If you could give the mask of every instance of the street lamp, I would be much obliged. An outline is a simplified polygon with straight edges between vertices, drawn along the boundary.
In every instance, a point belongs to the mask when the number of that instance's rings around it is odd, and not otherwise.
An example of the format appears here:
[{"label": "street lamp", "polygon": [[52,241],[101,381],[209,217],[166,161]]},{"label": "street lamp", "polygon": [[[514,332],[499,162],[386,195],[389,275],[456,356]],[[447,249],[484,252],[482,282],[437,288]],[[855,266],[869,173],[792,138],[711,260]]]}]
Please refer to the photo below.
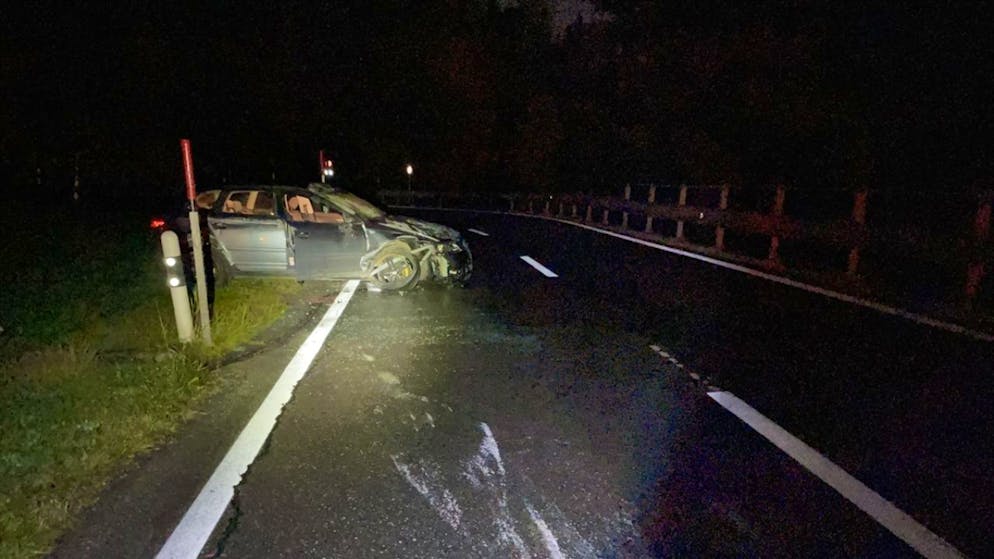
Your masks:
[{"label": "street lamp", "polygon": [[413,167],[411,164],[407,164],[405,170],[408,177],[409,195],[409,200],[412,196],[412,183]]}]

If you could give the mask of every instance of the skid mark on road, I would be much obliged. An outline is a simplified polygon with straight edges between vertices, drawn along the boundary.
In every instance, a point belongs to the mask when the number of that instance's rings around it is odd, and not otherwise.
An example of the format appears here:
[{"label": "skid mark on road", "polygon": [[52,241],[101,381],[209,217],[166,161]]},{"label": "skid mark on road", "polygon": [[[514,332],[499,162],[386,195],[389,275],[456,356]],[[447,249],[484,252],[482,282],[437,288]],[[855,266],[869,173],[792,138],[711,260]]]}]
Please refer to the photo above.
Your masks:
[{"label": "skid mark on road", "polygon": [[422,461],[418,461],[412,464],[407,464],[400,460],[398,455],[390,455],[396,468],[414,489],[426,499],[439,516],[455,530],[459,529],[462,517],[462,511],[451,492],[440,483],[439,466]]},{"label": "skid mark on road", "polygon": [[[479,487],[483,482],[474,474],[477,471],[481,472],[486,479],[498,474],[502,476],[506,473],[500,454],[499,448],[490,428],[487,424],[481,422],[480,427],[484,435],[480,443],[478,452],[468,462],[465,471],[466,476],[474,486]],[[493,463],[496,469],[491,468],[489,463]]]},{"label": "skid mark on road", "polygon": [[[487,422],[476,423],[480,439],[474,453],[458,462],[454,470],[447,473],[441,463],[426,456],[417,456],[412,452],[390,454],[395,469],[445,523],[473,544],[481,544],[487,549],[498,549],[510,556],[527,559],[538,556],[560,559],[566,556],[556,532],[560,531],[568,536],[572,557],[595,557],[594,549],[565,518],[561,513],[548,517],[543,516],[528,497],[515,495],[497,440]],[[451,485],[461,479],[470,487]],[[553,506],[552,513],[559,510]]]},{"label": "skid mark on road", "polygon": [[542,537],[543,544],[551,559],[563,559],[564,556],[560,549],[558,541],[549,528],[544,520],[535,510],[530,504],[526,502],[526,508],[532,520]]}]

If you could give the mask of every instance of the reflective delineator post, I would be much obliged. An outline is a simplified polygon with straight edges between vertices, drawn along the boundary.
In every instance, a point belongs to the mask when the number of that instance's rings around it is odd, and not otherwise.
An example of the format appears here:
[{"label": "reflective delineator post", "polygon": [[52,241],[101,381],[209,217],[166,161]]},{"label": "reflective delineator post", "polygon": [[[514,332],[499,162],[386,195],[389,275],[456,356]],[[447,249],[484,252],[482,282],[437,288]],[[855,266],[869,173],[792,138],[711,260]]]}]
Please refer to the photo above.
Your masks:
[{"label": "reflective delineator post", "polygon": [[208,346],[212,346],[212,340],[204,258],[199,217],[195,204],[196,190],[193,169],[191,144],[189,139],[181,139],[180,142],[183,159],[186,192],[190,205],[189,217],[191,230],[191,243],[193,250],[199,317],[203,342]]},{"label": "reflective delineator post", "polygon": [[176,233],[172,231],[166,231],[161,235],[160,240],[166,273],[166,280],[169,287],[173,306],[179,340],[183,343],[189,343],[193,337],[193,322],[189,298],[187,292],[179,242]]}]

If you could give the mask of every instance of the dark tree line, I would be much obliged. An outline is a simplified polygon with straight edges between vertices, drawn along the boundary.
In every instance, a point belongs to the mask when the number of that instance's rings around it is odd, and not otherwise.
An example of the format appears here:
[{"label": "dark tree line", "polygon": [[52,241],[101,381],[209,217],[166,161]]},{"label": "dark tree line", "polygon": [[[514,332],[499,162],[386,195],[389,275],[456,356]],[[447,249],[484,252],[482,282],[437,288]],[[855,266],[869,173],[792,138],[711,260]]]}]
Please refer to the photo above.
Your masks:
[{"label": "dark tree line", "polygon": [[77,162],[84,182],[118,194],[172,192],[181,182],[177,138],[192,137],[201,186],[227,182],[299,182],[317,177],[317,149],[331,152],[342,182],[364,190],[403,185],[402,168],[411,161],[418,186],[452,190],[597,190],[640,179],[748,184],[782,181],[808,187],[962,188],[992,176],[986,138],[991,137],[991,19],[986,6],[932,3],[925,7],[861,7],[844,3],[788,2],[751,3],[602,1],[596,3],[609,17],[576,21],[565,29],[553,28],[552,7],[539,1],[373,1],[332,3],[212,3],[189,10],[160,3],[116,7],[24,7],[10,14],[1,41],[3,87],[0,102],[0,161],[5,189],[67,189]]}]

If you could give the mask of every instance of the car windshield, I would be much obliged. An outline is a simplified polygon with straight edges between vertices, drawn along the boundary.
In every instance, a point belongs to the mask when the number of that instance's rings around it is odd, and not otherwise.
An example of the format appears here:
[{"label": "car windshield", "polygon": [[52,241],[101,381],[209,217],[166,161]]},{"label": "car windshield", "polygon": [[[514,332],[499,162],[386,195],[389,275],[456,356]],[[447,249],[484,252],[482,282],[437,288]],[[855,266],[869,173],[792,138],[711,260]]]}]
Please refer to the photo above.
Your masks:
[{"label": "car windshield", "polygon": [[371,203],[351,193],[339,191],[337,192],[323,192],[319,193],[320,196],[327,199],[335,204],[361,216],[366,219],[377,219],[386,215],[386,212],[377,207]]}]

